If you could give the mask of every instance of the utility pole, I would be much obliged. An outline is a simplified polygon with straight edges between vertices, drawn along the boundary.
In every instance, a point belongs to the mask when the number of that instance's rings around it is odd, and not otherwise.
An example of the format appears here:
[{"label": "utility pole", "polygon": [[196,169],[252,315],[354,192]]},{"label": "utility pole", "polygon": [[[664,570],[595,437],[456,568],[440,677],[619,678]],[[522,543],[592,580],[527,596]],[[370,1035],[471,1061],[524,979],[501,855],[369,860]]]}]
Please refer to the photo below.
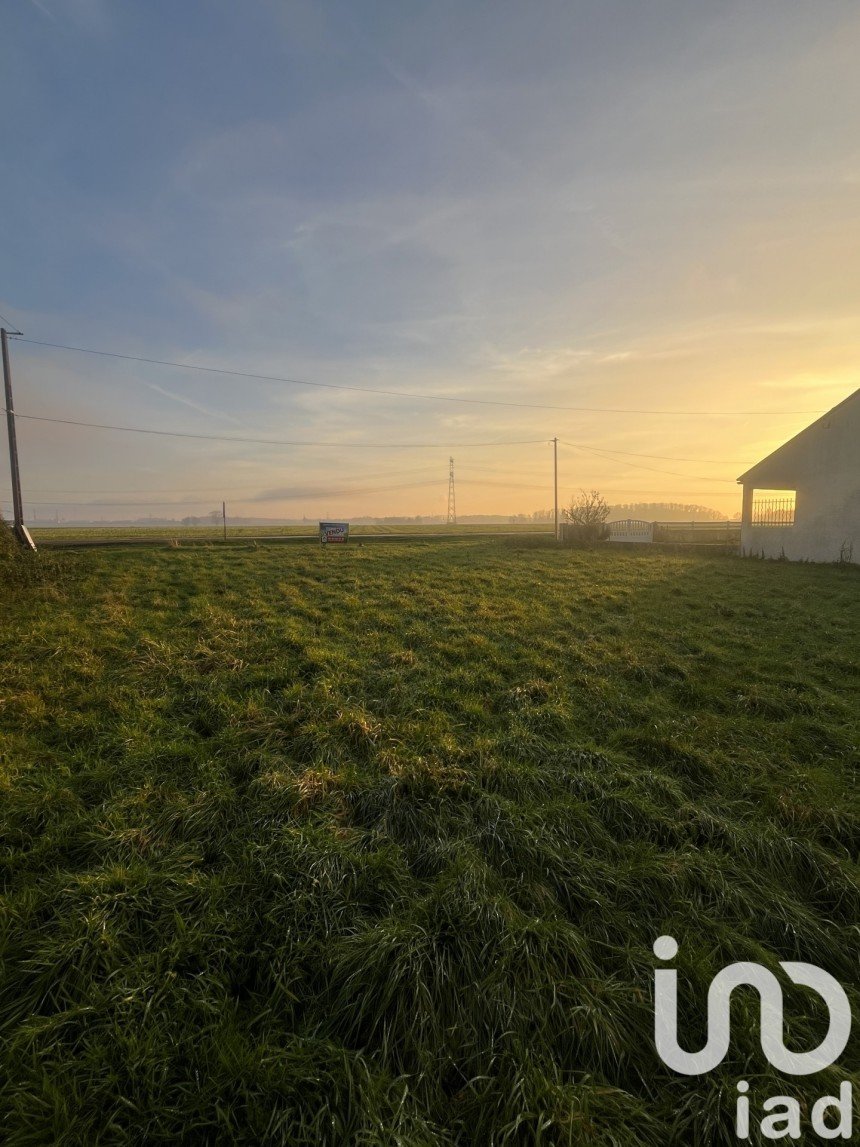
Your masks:
[{"label": "utility pole", "polygon": [[13,531],[20,543],[30,549],[35,550],[36,546],[25,524],[20,479],[11,374],[11,367],[7,337],[9,333],[5,327],[0,329],[0,342],[2,342],[2,356],[10,463],[10,468],[13,502]]},{"label": "utility pole", "polygon": [[559,517],[558,494],[558,463],[557,450],[558,440],[555,436],[553,440],[554,456],[554,532],[555,540],[559,541]]},{"label": "utility pole", "polygon": [[226,543],[227,539],[227,531],[226,508],[226,502],[222,500],[222,510],[223,532],[223,539]]},{"label": "utility pole", "polygon": [[449,487],[448,494],[447,525],[456,524],[455,482],[454,475],[454,460],[452,456],[449,459]]}]

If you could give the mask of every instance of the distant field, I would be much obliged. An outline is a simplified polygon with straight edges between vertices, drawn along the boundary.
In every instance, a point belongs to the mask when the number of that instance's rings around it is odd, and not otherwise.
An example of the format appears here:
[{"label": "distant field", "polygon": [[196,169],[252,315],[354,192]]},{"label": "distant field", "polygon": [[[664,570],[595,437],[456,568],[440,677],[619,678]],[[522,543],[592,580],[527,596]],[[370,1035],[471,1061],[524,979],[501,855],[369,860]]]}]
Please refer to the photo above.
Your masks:
[{"label": "distant field", "polygon": [[[586,1144],[602,1147],[712,1147],[737,1142],[732,1124],[736,1080],[750,1079],[752,1096],[836,1094],[841,1076],[835,1067],[811,1078],[777,1076],[762,1057],[754,994],[735,1001],[732,1052],[720,1068],[702,1078],[675,1076],[658,1061],[652,1038],[653,939],[669,932],[681,942],[682,1039],[692,1049],[704,1043],[703,1005],[711,977],[730,960],[805,960],[825,967],[847,987],[859,1017],[857,985],[860,582],[857,569],[651,553],[560,550],[493,538],[468,542],[354,547],[187,547],[44,554],[23,572],[7,557],[0,746],[3,966],[0,999],[0,1139],[11,1145],[220,1143],[420,1146]],[[786,1043],[809,1049],[824,1033],[810,993],[786,992]],[[842,1062],[857,1067],[857,1037]]]},{"label": "distant field", "polygon": [[[146,539],[165,540],[178,539],[192,541],[222,540],[223,528],[219,525],[212,527],[177,526],[87,527],[35,527],[30,531],[35,541],[49,544],[53,541],[66,541],[100,539],[113,541]],[[352,525],[349,534],[355,537],[372,535],[445,534],[542,533],[553,533],[552,523],[514,523],[467,524],[452,526],[437,524]],[[269,527],[265,526],[232,526],[228,525],[228,539],[285,536],[317,536],[317,523]]]}]

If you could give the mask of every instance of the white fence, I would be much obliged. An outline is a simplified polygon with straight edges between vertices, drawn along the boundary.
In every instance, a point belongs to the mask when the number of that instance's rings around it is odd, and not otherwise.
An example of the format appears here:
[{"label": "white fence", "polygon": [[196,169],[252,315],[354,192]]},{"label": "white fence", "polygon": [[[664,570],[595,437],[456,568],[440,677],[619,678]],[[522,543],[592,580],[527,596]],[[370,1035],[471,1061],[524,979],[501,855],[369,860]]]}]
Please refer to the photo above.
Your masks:
[{"label": "white fence", "polygon": [[624,519],[626,520],[608,522],[609,532],[609,540],[613,542],[634,543],[651,543],[653,539],[653,523],[644,520]]}]

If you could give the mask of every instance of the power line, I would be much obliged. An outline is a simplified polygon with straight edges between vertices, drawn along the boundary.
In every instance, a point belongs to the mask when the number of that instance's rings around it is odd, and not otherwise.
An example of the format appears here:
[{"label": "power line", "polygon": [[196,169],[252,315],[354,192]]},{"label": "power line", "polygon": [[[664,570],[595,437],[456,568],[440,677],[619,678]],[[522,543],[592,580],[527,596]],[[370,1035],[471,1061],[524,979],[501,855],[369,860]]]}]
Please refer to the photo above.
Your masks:
[{"label": "power line", "polygon": [[[169,494],[182,497],[201,494],[214,494],[220,497],[226,493],[232,497],[248,491],[260,492],[263,485],[262,480],[252,484],[235,485],[229,484],[222,484],[216,487],[187,487],[180,484],[170,489],[115,489],[111,492],[116,495],[127,494],[137,495],[160,494]],[[438,472],[438,466],[423,466],[393,473],[361,474],[362,479],[393,478],[407,477]],[[65,486],[52,488],[32,488],[31,492],[36,495],[47,495],[55,492],[61,495],[74,494],[99,494],[104,492],[103,488],[71,488]],[[265,489],[271,489],[273,478],[269,477]],[[287,483],[289,478],[278,479]],[[498,473],[503,471],[492,471]]]},{"label": "power line", "polygon": [[[259,505],[266,502],[293,501],[302,499],[359,496],[416,488],[439,487],[440,483],[438,479],[378,487],[361,487],[338,489],[303,489],[293,493],[286,491],[274,493],[270,496],[246,498],[236,495],[234,501],[244,505]],[[67,501],[62,499],[50,500],[33,500],[27,497],[24,501],[25,506],[45,506],[106,507],[113,506],[121,508],[159,506],[179,508],[201,505],[212,500],[204,497],[198,499],[154,500],[140,500],[128,502],[112,499],[108,501],[94,500]],[[510,489],[511,483],[478,478],[468,483],[473,486],[489,486]],[[546,490],[546,483],[524,483],[517,481],[516,489]],[[229,488],[218,493],[232,494]]]},{"label": "power line", "polygon": [[[705,417],[748,417],[773,414],[771,411],[692,411],[615,408],[559,405],[449,396],[304,380],[158,359],[19,337],[15,340],[32,345],[109,358],[220,375],[315,388],[353,392],[426,401],[436,401],[461,404],[508,407],[526,409],[616,414]],[[778,415],[808,415],[821,414],[822,410],[782,411]]]},{"label": "power line", "polygon": [[[301,490],[295,493],[284,492],[270,498],[239,498],[235,500],[244,505],[259,504],[269,501],[293,501],[303,499],[355,496],[388,492],[420,487],[439,486],[438,480],[420,482],[402,483],[395,486],[379,487],[358,487],[354,489],[333,490],[329,489],[309,490]],[[127,502],[116,500],[102,501],[98,500],[78,501],[51,500],[45,501],[34,501],[27,498],[24,505],[35,506],[73,506],[81,508],[94,507],[108,507],[127,508],[156,506],[161,507],[186,508],[210,503],[211,499],[203,498],[189,501],[181,500],[142,500]]]},{"label": "power line", "polygon": [[[625,464],[630,467],[682,478],[714,482],[728,483],[736,486],[736,480],[706,476],[685,474],[681,472],[669,471],[640,464],[628,462]],[[614,462],[619,460],[611,455],[618,452],[611,452],[566,442],[562,444],[584,451]]]},{"label": "power line", "polygon": [[[677,501],[679,497],[677,490],[639,490],[608,488],[601,486],[601,493],[622,499],[618,504],[625,504],[625,502],[642,502],[645,495],[659,496],[671,500],[677,504],[686,504]],[[57,506],[64,504],[86,508],[87,503],[79,503],[75,502],[63,503],[53,501],[36,503],[26,498],[24,502],[25,507],[38,505],[49,506]],[[712,489],[705,491],[693,491],[685,490],[684,497],[703,497],[726,496]],[[517,484],[517,489],[539,489],[545,492],[547,488],[546,482],[539,485],[525,485]],[[0,503],[11,504],[9,495],[0,496]],[[94,505],[101,505],[104,503],[88,503]],[[439,486],[434,481],[433,486]],[[401,487],[392,487],[393,490]],[[566,489],[568,484],[563,484]],[[337,496],[336,493],[329,496]]]},{"label": "power line", "polygon": [[11,337],[14,333],[16,337],[20,337],[23,333],[17,330],[17,325],[12,323],[7,317],[0,313],[0,320],[2,320],[4,324],[8,324],[8,326],[14,328],[14,332],[11,330],[7,331]]},{"label": "power line", "polygon": [[728,459],[690,458],[672,456],[656,455],[626,451],[605,447],[594,447],[579,443],[572,443],[564,442],[563,445],[589,450],[602,450],[609,453],[633,457],[641,457],[661,460],[728,465],[745,464],[746,460]]},{"label": "power line", "polygon": [[[468,464],[458,464],[458,473],[462,476],[465,472],[467,481],[473,484],[494,484],[511,486],[510,469],[475,466]],[[237,496],[246,491],[260,491],[262,482],[238,486],[222,484],[216,487],[193,487],[179,486],[178,490],[183,495],[209,494]],[[437,466],[422,466],[392,473],[361,474],[362,479],[407,477],[439,472]],[[30,488],[33,494],[46,495],[55,492],[61,495],[72,494],[101,494],[104,488],[71,488],[64,486],[53,488]],[[175,489],[114,489],[113,494],[172,494]],[[469,477],[473,474],[509,475],[509,481],[496,483],[482,479]],[[269,478],[265,489],[271,489],[273,479]],[[517,477],[514,483],[518,489],[523,483]],[[539,488],[545,488],[546,482],[539,483]],[[290,479],[282,478],[285,482]]]},{"label": "power line", "polygon": [[[681,472],[669,471],[659,468],[644,466],[640,463],[627,462],[626,465],[630,467],[668,475],[697,480],[725,483],[736,485],[736,480],[706,476],[685,474]],[[618,459],[614,457],[609,452],[572,443],[564,442],[562,444],[573,448],[586,451],[597,456],[617,463]]]},{"label": "power line", "polygon": [[307,447],[366,448],[380,449],[389,448],[419,449],[424,448],[447,448],[453,445],[472,448],[532,444],[543,443],[545,439],[484,442],[446,443],[385,443],[278,440],[247,437],[211,435],[99,423],[24,414],[16,411],[16,418],[48,423],[159,436],[221,442],[278,446]]}]

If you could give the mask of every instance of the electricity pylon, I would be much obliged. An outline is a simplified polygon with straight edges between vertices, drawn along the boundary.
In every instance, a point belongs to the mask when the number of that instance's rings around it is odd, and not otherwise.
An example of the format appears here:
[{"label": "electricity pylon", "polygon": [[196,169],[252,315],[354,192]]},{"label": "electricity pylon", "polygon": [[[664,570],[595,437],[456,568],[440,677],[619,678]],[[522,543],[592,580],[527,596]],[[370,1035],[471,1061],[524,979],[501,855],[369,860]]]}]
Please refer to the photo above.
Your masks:
[{"label": "electricity pylon", "polygon": [[454,477],[454,460],[452,456],[449,459],[449,482],[448,495],[447,524],[456,524],[455,480]]}]

